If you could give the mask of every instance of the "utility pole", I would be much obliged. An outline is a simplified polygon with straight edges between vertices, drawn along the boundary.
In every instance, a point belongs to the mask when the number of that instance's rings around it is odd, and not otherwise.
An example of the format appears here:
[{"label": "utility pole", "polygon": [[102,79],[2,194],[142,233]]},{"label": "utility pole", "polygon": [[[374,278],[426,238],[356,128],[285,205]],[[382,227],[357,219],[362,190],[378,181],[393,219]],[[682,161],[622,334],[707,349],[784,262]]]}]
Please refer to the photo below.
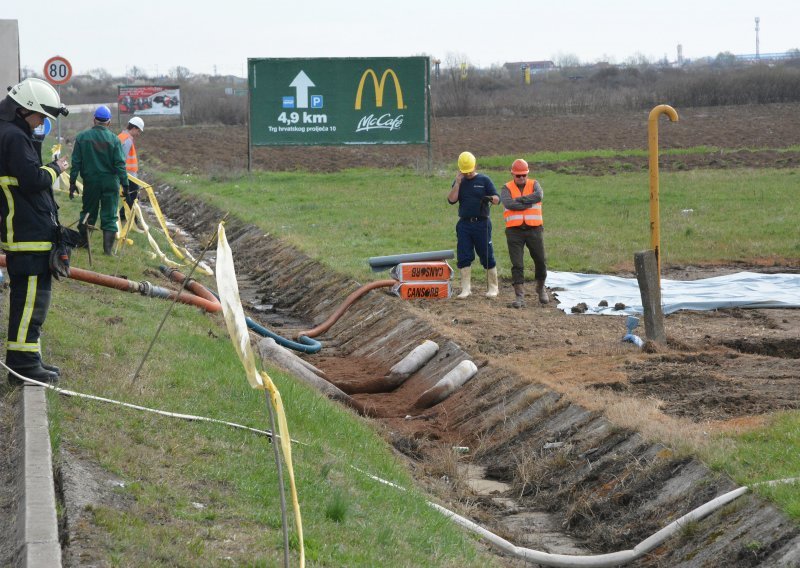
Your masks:
[{"label": "utility pole", "polygon": [[756,60],[760,60],[760,43],[759,39],[760,21],[760,17],[755,17],[755,21],[756,43]]}]

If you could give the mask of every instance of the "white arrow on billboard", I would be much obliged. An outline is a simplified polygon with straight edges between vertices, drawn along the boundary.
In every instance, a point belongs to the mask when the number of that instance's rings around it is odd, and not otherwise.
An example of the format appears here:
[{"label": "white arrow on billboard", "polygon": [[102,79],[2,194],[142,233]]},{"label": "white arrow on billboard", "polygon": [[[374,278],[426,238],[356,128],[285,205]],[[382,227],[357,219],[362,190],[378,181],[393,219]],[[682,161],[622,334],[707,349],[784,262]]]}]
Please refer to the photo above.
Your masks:
[{"label": "white arrow on billboard", "polygon": [[302,69],[289,85],[296,88],[296,108],[308,108],[308,87],[314,87],[315,85]]}]

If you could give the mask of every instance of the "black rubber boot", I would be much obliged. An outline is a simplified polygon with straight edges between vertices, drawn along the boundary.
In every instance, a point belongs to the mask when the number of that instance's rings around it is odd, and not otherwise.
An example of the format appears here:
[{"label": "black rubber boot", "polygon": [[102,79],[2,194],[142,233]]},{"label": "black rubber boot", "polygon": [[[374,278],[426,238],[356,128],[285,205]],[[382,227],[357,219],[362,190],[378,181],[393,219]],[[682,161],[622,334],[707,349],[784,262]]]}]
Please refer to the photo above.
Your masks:
[{"label": "black rubber boot", "polygon": [[103,230],[103,251],[105,255],[112,255],[114,243],[116,236],[114,231],[109,231]]},{"label": "black rubber boot", "polygon": [[[50,384],[58,383],[59,375],[44,368],[44,367],[40,365],[36,367],[20,369],[12,369],[21,375],[39,382]],[[12,386],[21,386],[26,382],[9,372],[8,375],[8,383]]]},{"label": "black rubber boot", "polygon": [[41,362],[41,366],[46,370],[51,372],[54,373],[60,377],[61,375],[60,369],[59,367]]}]

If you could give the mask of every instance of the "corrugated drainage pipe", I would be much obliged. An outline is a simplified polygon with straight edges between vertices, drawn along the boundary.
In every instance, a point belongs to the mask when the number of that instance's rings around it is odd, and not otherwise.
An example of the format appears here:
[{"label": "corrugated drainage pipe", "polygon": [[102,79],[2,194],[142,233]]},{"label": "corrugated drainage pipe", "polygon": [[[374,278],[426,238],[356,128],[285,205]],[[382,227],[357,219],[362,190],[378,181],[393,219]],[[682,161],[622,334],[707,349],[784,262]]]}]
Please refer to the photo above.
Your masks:
[{"label": "corrugated drainage pipe", "polygon": [[[127,292],[138,293],[144,296],[173,300],[177,298],[179,302],[201,308],[210,313],[221,311],[222,307],[218,300],[200,284],[193,281],[187,287],[191,293],[176,292],[153,284],[147,281],[137,282],[122,278],[98,273],[74,267],[70,268],[69,278]],[[6,255],[0,255],[0,266],[6,267]]]}]

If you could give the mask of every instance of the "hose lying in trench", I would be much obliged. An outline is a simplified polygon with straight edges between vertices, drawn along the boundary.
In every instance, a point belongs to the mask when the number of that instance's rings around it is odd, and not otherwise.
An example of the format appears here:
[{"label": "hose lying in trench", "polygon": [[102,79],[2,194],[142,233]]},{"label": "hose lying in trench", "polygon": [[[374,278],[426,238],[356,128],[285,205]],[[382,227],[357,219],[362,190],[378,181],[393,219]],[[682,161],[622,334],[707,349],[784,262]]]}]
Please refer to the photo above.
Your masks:
[{"label": "hose lying in trench", "polygon": [[[267,337],[273,339],[280,345],[303,353],[314,354],[318,352],[322,349],[322,345],[319,341],[306,337],[302,337],[296,342],[281,336],[260,325],[251,318],[246,315],[245,319],[247,327],[263,337]],[[174,268],[160,265],[159,270],[167,277],[179,283],[183,283],[185,277],[178,271]],[[212,290],[208,291],[219,301],[219,295]]]},{"label": "hose lying in trench", "polygon": [[298,341],[304,341],[317,336],[325,332],[334,325],[354,302],[371,290],[378,288],[394,286],[397,282],[395,279],[386,279],[372,282],[362,286],[348,296],[345,300],[328,319],[310,330],[302,331],[298,333]]},{"label": "hose lying in trench", "polygon": [[[178,301],[182,303],[198,307],[210,313],[218,312],[222,309],[218,300],[204,287],[192,279],[185,287],[191,294],[185,293],[181,290],[177,292],[158,286],[146,281],[137,282],[122,278],[98,273],[74,267],[70,267],[68,278],[132,293],[138,293],[144,296]],[[0,267],[7,267],[6,255],[0,255]]]},{"label": "hose lying in trench", "polygon": [[[690,523],[699,521],[756,487],[763,485],[774,486],[779,484],[800,482],[800,478],[789,478],[758,483],[738,488],[715,498],[684,515],[642,541],[632,549],[605,554],[581,556],[549,553],[517,546],[477,524],[438,504],[427,500],[427,504],[457,524],[474,532],[505,552],[523,560],[542,565],[563,568],[611,568],[633,562],[664,543],[668,539],[678,534]],[[376,481],[402,491],[407,491],[404,487],[371,474],[351,465],[350,467]]]}]

